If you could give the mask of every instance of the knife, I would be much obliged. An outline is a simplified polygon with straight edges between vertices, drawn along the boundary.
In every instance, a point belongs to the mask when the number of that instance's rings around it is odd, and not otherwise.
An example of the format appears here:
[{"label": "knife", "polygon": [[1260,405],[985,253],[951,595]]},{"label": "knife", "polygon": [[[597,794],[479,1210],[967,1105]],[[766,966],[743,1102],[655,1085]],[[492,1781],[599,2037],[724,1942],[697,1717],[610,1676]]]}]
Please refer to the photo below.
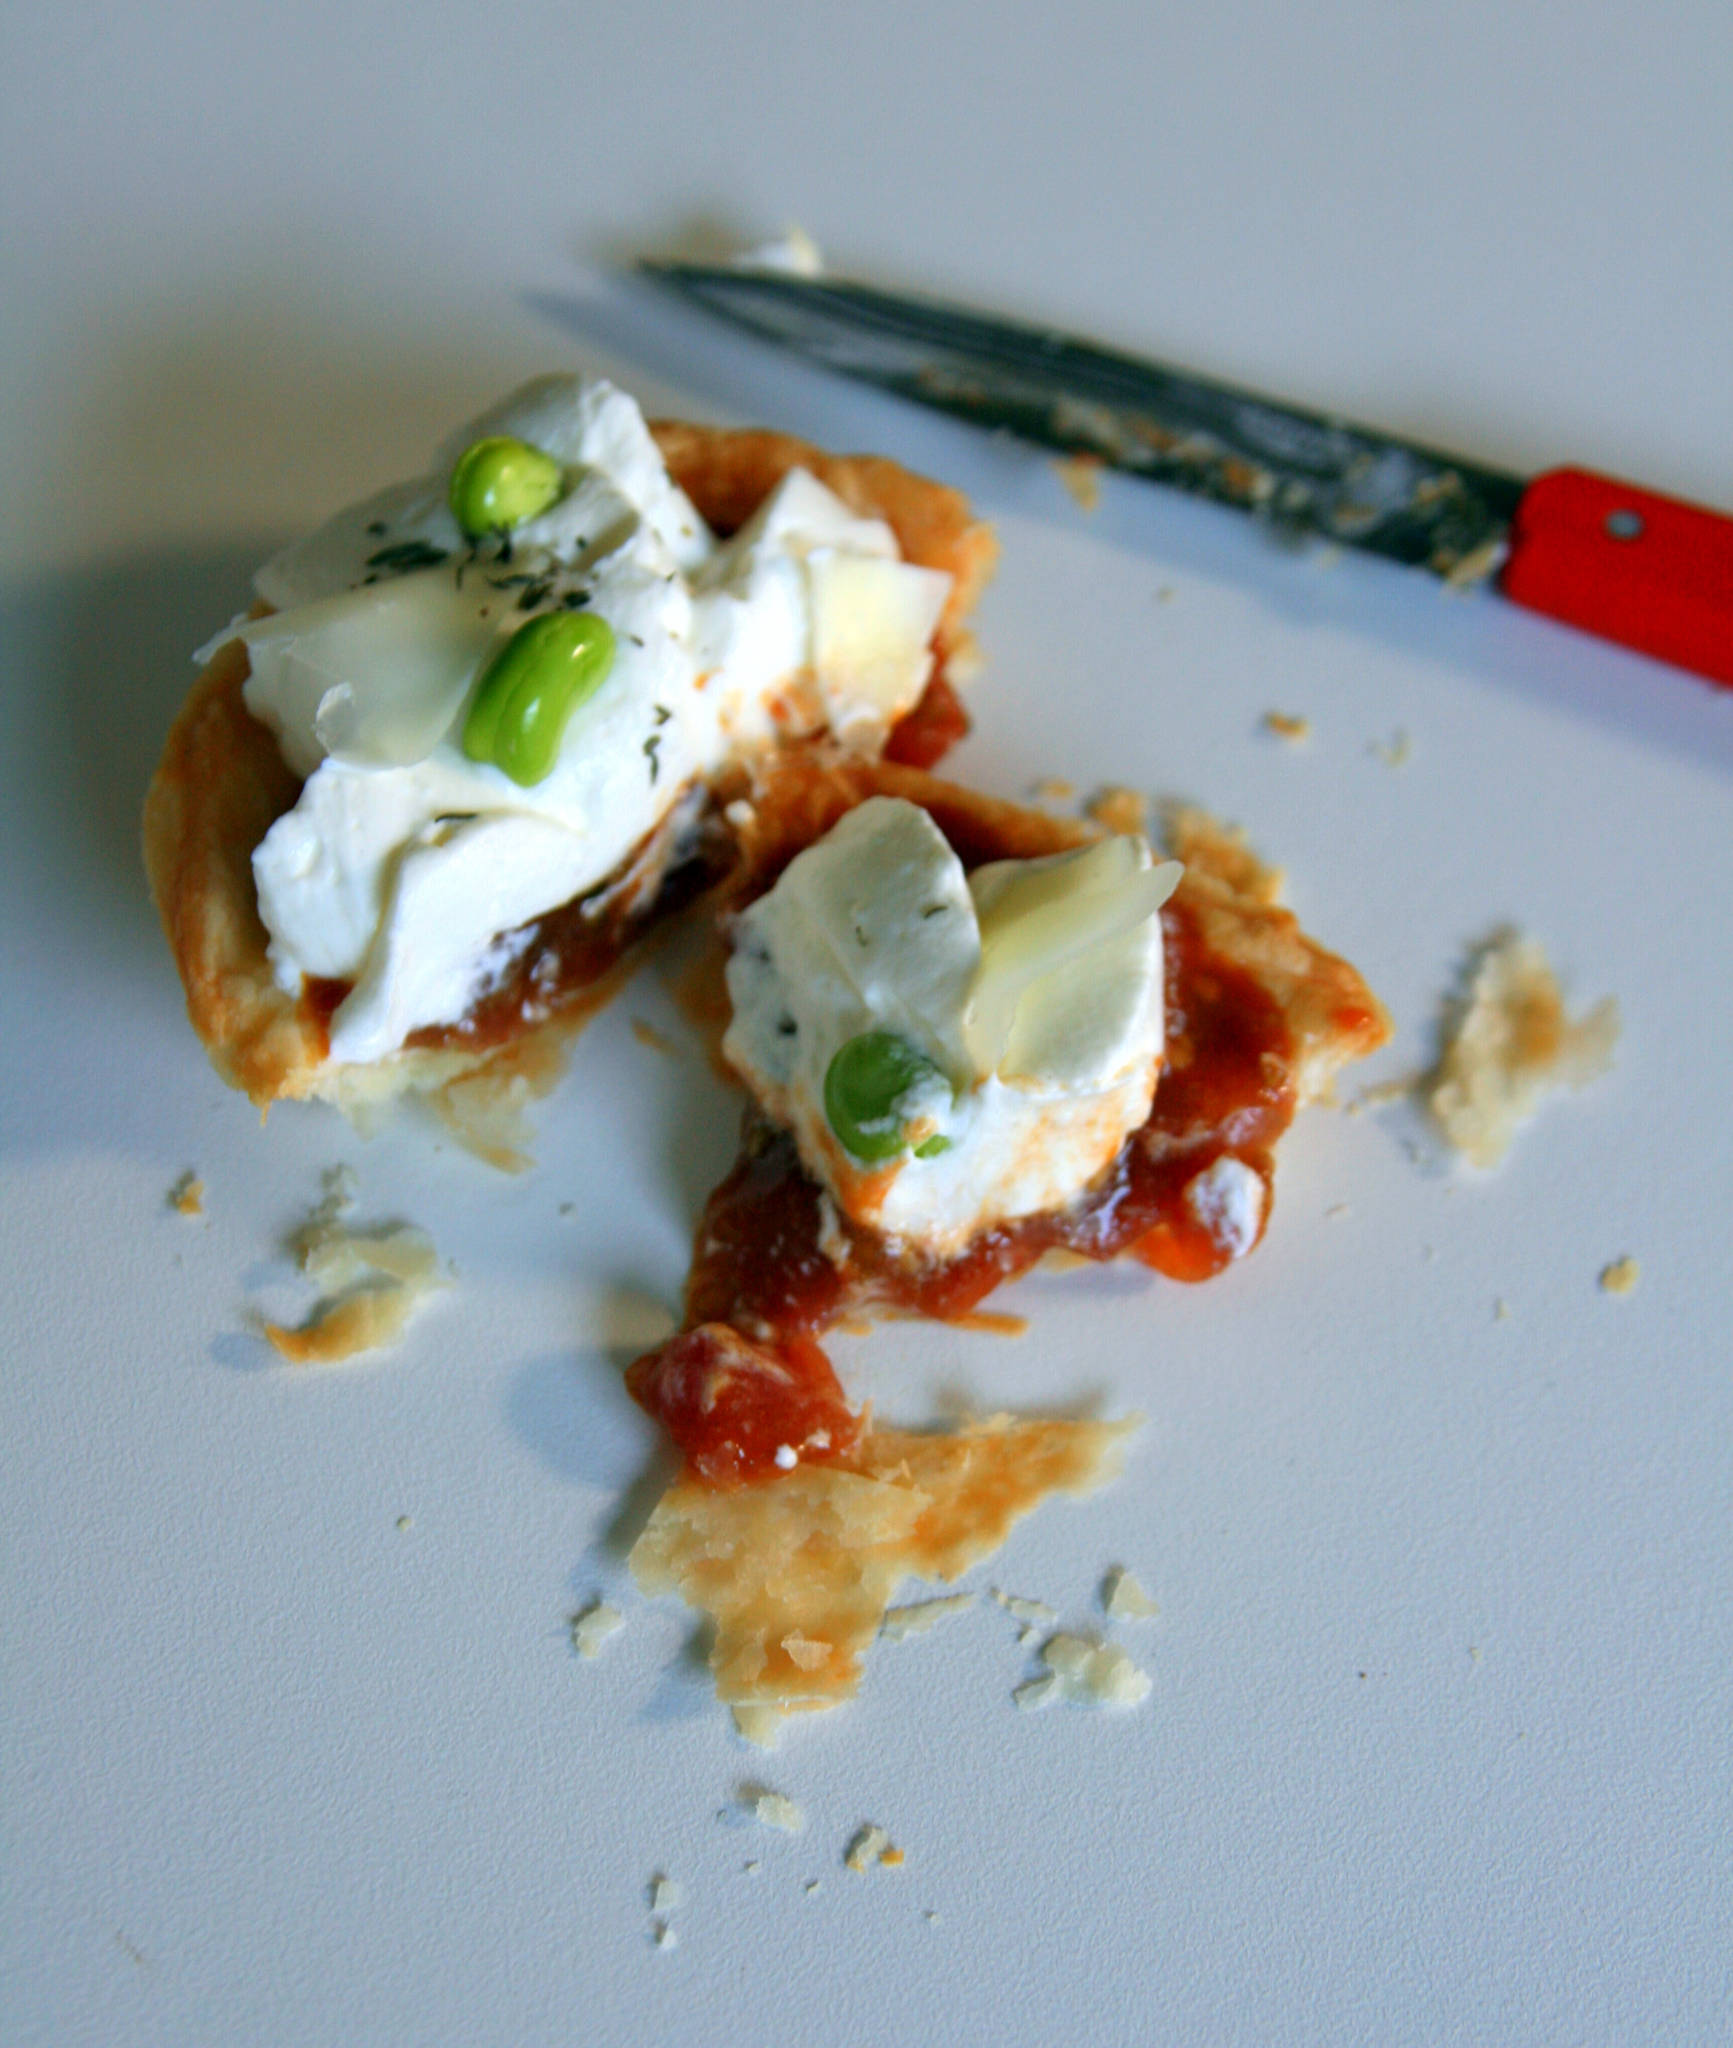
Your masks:
[{"label": "knife", "polygon": [[1428,570],[1458,588],[1492,583],[1513,602],[1733,688],[1733,518],[1578,467],[1557,468],[1530,479],[1043,328],[834,278],[767,269],[646,260],[641,270],[704,307],[827,367],[956,416],[1248,511],[1278,529],[1340,543]]}]

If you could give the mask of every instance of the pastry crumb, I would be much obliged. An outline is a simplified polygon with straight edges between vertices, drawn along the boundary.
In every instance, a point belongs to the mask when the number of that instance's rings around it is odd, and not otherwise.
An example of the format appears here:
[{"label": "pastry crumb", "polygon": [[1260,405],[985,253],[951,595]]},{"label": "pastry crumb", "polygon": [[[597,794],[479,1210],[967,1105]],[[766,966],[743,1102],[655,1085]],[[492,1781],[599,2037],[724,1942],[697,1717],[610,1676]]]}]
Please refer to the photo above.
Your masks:
[{"label": "pastry crumb", "polygon": [[1343,1201],[1330,1205],[1324,1212],[1326,1220],[1340,1220],[1348,1216],[1351,1212],[1350,1204]]},{"label": "pastry crumb", "polygon": [[665,1921],[655,1921],[652,1927],[652,1938],[654,1947],[660,1951],[668,1951],[678,1947],[678,1936],[672,1926]]},{"label": "pastry crumb", "polygon": [[355,1204],[355,1180],[350,1168],[339,1166],[323,1175],[323,1196],[294,1240],[300,1270],[321,1292],[308,1319],[296,1327],[264,1322],[263,1333],[281,1357],[293,1364],[339,1363],[394,1342],[425,1298],[449,1284],[430,1238],[422,1230],[407,1224],[352,1230],[341,1221]]},{"label": "pastry crumb", "polygon": [[1048,1674],[1016,1689],[1013,1697],[1019,1707],[1044,1705],[1054,1697],[1092,1706],[1131,1707],[1141,1702],[1152,1689],[1152,1680],[1117,1645],[1100,1643],[1083,1636],[1061,1633],[1051,1637],[1040,1653]]},{"label": "pastry crumb", "polygon": [[1101,473],[1104,466],[1102,457],[1087,453],[1079,453],[1055,461],[1053,468],[1064,488],[1083,512],[1093,514],[1099,507],[1101,496]]},{"label": "pastry crumb", "polygon": [[1502,1161],[1520,1125],[1534,1113],[1544,1095],[1562,1086],[1581,1087],[1610,1068],[1620,1028],[1617,1000],[1608,996],[1576,1022],[1567,1017],[1561,992],[1541,945],[1506,927],[1478,952],[1466,1001],[1448,1034],[1443,1056],[1428,1088],[1427,1103],[1448,1142],[1478,1168],[1489,1169]]},{"label": "pastry crumb", "polygon": [[863,1824],[854,1836],[844,1856],[845,1867],[854,1872],[863,1873],[875,1867],[896,1868],[905,1861],[902,1852],[896,1848],[887,1832],[876,1824]]},{"label": "pastry crumb", "polygon": [[776,1749],[782,1728],[789,1716],[786,1708],[773,1704],[756,1704],[748,1702],[735,1704],[732,1709],[732,1719],[737,1735],[755,1747],[766,1750]]},{"label": "pastry crumb", "polygon": [[413,1526],[412,1517],[406,1513],[396,1517],[394,1526],[398,1532],[408,1532]]},{"label": "pastry crumb", "polygon": [[1049,1625],[1058,1620],[1058,1611],[1045,1602],[1008,1593],[994,1587],[990,1592],[993,1601],[1016,1619],[1026,1624]]},{"label": "pastry crumb", "polygon": [[182,1217],[195,1218],[204,1216],[205,1183],[190,1168],[178,1178],[169,1190],[166,1199],[167,1205]]},{"label": "pastry crumb", "polygon": [[1635,1257],[1627,1255],[1605,1265],[1599,1275],[1599,1286],[1603,1292],[1616,1296],[1626,1296],[1633,1292],[1640,1278],[1640,1265]]},{"label": "pastry crumb", "polygon": [[795,1802],[783,1795],[767,1789],[754,1787],[747,1790],[743,1797],[754,1817],[763,1826],[782,1832],[792,1834],[802,1832],[807,1824],[804,1812]]},{"label": "pastry crumb", "polygon": [[1292,744],[1303,744],[1309,741],[1312,731],[1310,720],[1301,715],[1289,714],[1270,709],[1264,715],[1262,722],[1266,730]]},{"label": "pastry crumb", "polygon": [[1106,1573],[1102,1588],[1102,1603],[1104,1611],[1113,1619],[1144,1619],[1156,1617],[1160,1610],[1132,1572],[1127,1567],[1115,1565]]},{"label": "pastry crumb", "polygon": [[1412,745],[1409,734],[1404,729],[1397,729],[1388,742],[1373,741],[1368,744],[1368,752],[1389,768],[1396,769],[1406,765],[1412,754]]},{"label": "pastry crumb", "polygon": [[1509,1320],[1511,1316],[1511,1311],[1508,1303],[1504,1297],[1497,1297],[1494,1302],[1493,1317],[1494,1321],[1502,1321]]},{"label": "pastry crumb", "polygon": [[569,1638],[573,1652],[587,1659],[597,1656],[605,1643],[624,1627],[624,1616],[616,1609],[598,1598],[587,1607],[571,1615],[568,1621]]},{"label": "pastry crumb", "polygon": [[900,1641],[929,1631],[939,1622],[972,1606],[976,1597],[971,1591],[886,1609],[880,1632],[887,1640]]},{"label": "pastry crumb", "polygon": [[647,1889],[647,1896],[650,1909],[654,1914],[665,1915],[681,1904],[683,1897],[681,1887],[664,1873],[658,1872],[651,1877]]},{"label": "pastry crumb", "polygon": [[1148,830],[1148,805],[1144,795],[1123,785],[1107,785],[1094,794],[1085,807],[1086,816],[1110,833],[1141,835]]}]

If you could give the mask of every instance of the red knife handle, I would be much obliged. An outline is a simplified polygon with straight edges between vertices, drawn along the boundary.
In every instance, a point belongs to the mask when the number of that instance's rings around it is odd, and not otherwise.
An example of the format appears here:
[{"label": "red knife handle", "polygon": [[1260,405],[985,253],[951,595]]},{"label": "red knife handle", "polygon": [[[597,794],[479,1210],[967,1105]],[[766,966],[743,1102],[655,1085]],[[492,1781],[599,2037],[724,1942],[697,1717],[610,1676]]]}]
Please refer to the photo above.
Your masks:
[{"label": "red knife handle", "polygon": [[1542,474],[1525,489],[1512,522],[1509,556],[1500,578],[1504,595],[1522,605],[1733,688],[1733,518],[1583,470],[1566,468]]}]

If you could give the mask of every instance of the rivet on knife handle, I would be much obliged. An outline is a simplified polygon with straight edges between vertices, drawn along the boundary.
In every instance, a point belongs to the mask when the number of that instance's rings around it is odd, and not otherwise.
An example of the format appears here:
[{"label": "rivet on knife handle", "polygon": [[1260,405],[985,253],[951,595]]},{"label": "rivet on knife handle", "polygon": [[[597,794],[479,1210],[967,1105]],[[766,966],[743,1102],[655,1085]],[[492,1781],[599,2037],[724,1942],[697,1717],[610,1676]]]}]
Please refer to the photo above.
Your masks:
[{"label": "rivet on knife handle", "polygon": [[1504,594],[1516,603],[1733,687],[1733,519],[1593,472],[1568,468],[1541,474],[1524,491],[1512,525],[1509,557],[1499,580]]}]

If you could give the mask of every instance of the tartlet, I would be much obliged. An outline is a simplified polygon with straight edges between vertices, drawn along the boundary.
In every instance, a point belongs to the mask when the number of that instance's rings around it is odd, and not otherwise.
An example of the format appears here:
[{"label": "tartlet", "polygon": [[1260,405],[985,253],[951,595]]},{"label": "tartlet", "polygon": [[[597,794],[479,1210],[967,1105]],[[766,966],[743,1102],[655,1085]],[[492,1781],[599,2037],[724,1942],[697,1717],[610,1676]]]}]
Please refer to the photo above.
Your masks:
[{"label": "tartlet", "polygon": [[[436,1096],[458,1121],[498,1096],[540,1090],[558,1069],[563,1040],[616,989],[639,942],[734,864],[733,838],[719,803],[705,801],[699,831],[658,827],[603,885],[543,919],[512,983],[459,1026],[415,1033],[395,1054],[360,1066],[329,1058],[329,1025],[338,991],[313,987],[291,996],[273,976],[250,862],[267,831],[296,801],[301,784],[283,760],[277,739],[246,707],[247,652],[233,639],[216,649],[174,722],[145,803],[142,841],[151,890],[185,988],[189,1018],[221,1076],[259,1104],[316,1096],[356,1113],[409,1091]],[[997,543],[960,494],[879,457],[830,455],[786,434],[660,421],[650,427],[671,474],[719,537],[738,530],[792,469],[805,468],[855,512],[887,522],[906,562],[948,573],[953,582],[933,639],[934,669],[923,701],[890,734],[891,756],[930,764],[968,725],[951,684],[971,646],[966,621],[993,567]]]},{"label": "tartlet", "polygon": [[[1336,1071],[1386,1042],[1390,1020],[1357,969],[1309,937],[1278,899],[1281,883],[1237,835],[1197,810],[1170,817],[1165,838],[1186,872],[1163,909],[1167,1057],[1149,1116],[1106,1172],[1059,1210],[985,1228],[962,1250],[936,1258],[840,1214],[784,1129],[749,1107],[737,1165],[712,1195],[697,1229],[682,1329],[627,1369],[628,1388],[681,1449],[683,1472],[658,1505],[631,1558],[644,1590],[677,1593],[711,1617],[715,1686],[745,1732],[768,1741],[782,1716],[837,1704],[856,1688],[862,1656],[905,1575],[949,1581],[997,1548],[1012,1524],[1054,1492],[1089,1493],[1116,1472],[1130,1423],[999,1417],[953,1431],[916,1435],[882,1428],[849,1401],[820,1342],[826,1330],[886,1313],[968,1323],[995,1288],[1045,1259],[1079,1264],[1128,1257],[1174,1279],[1204,1281],[1253,1246],[1269,1220],[1275,1148],[1299,1107],[1328,1098]],[[1100,826],[1010,804],[909,766],[819,754],[777,762],[756,791],[731,889],[736,911],[772,886],[791,860],[859,805],[885,796],[921,807],[969,868],[997,858],[1039,859],[1103,837]],[[1265,1191],[1251,1243],[1217,1242],[1184,1197],[1194,1176],[1225,1156],[1241,1162]]]}]

